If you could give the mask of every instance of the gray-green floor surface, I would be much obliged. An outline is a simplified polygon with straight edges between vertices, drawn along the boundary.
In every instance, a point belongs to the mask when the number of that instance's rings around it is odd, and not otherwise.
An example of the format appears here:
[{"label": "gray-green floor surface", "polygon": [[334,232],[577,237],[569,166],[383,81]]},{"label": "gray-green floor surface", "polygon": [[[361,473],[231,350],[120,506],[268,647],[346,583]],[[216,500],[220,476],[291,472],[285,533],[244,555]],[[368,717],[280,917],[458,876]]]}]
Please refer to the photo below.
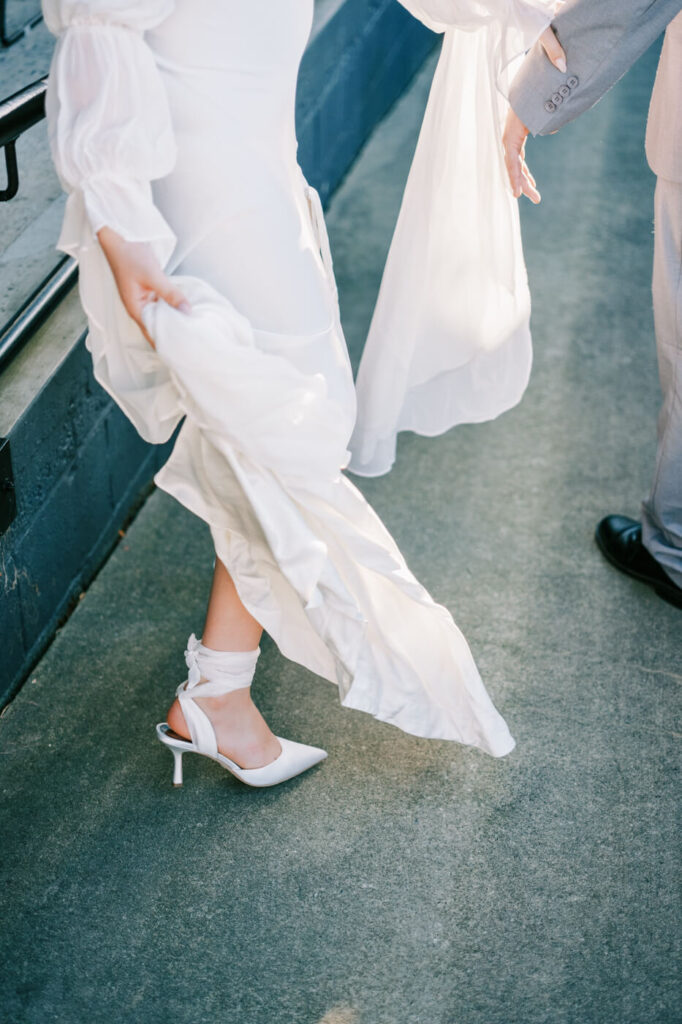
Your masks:
[{"label": "gray-green floor surface", "polygon": [[[648,1024],[679,1021],[678,711],[682,664],[682,614],[604,563],[592,541],[594,525],[608,511],[635,514],[652,472],[658,397],[650,295],[653,181],[641,145],[656,54],[649,54],[600,106],[556,137],[535,142],[529,154],[545,199],[540,209],[524,208],[524,234],[534,302],[535,369],[524,403],[494,423],[458,429],[440,440],[404,438],[393,473],[362,485],[425,585],[452,611],[474,650],[487,685],[518,741],[516,752],[501,761],[447,743],[418,740],[339,706],[334,688],[285,660],[267,642],[254,689],[256,698],[278,733],[326,746],[330,759],[309,774],[271,791],[250,791],[208,760],[188,760],[184,788],[170,786],[171,758],[153,732],[182,676],[185,636],[200,629],[211,570],[211,544],[206,529],[164,495],[155,492],[0,723],[3,818],[0,1019],[11,1024],[166,1024]],[[329,221],[349,341],[358,354],[428,84],[428,69],[377,132],[332,204]]]}]

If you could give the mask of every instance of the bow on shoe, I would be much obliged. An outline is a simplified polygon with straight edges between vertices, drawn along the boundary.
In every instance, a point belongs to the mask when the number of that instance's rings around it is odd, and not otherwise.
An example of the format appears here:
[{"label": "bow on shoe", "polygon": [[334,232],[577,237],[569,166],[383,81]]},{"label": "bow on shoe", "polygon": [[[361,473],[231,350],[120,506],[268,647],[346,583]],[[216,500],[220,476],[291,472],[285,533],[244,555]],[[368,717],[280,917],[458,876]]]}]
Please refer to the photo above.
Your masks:
[{"label": "bow on shoe", "polygon": [[195,635],[191,634],[188,641],[185,657],[189,679],[178,688],[187,696],[187,692],[197,688],[201,681],[201,696],[220,696],[251,685],[257,661],[260,654],[260,648],[250,651],[215,651],[205,648]]},{"label": "bow on shoe", "polygon": [[187,689],[192,689],[198,684],[201,678],[201,671],[199,666],[198,655],[200,645],[200,641],[196,638],[195,634],[191,634],[188,641],[188,645],[185,651],[185,659],[188,670]]},{"label": "bow on shoe", "polygon": [[[185,659],[188,670],[188,680],[181,684],[176,691],[186,723],[188,727],[193,745],[200,752],[215,757],[217,753],[217,744],[215,733],[208,717],[195,703],[189,692],[197,687],[202,677],[202,673],[199,664],[199,649],[201,645],[195,634],[190,634],[185,655]],[[211,684],[204,682],[204,689],[211,690]]]}]

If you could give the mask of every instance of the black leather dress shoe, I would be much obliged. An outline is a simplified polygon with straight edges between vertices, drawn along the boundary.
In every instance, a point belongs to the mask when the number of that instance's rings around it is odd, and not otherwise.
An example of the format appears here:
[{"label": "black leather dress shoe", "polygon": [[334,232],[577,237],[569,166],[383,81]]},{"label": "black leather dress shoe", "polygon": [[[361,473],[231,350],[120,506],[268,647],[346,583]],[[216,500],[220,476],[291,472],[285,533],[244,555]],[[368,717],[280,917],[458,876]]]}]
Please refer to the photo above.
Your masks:
[{"label": "black leather dress shoe", "polygon": [[600,521],[596,529],[595,538],[600,550],[610,563],[625,573],[653,587],[657,594],[672,605],[682,608],[682,588],[676,586],[660,565],[651,555],[643,545],[641,539],[642,528],[639,522],[621,515],[609,515]]}]

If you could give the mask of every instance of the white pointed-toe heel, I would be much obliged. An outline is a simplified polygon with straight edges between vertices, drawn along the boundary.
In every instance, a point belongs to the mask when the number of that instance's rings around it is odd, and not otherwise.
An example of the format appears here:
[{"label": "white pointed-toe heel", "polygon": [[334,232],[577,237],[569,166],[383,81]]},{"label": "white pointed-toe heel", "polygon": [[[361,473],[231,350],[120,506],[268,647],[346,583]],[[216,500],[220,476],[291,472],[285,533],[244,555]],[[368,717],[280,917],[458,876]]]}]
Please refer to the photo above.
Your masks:
[{"label": "white pointed-toe heel", "polygon": [[173,784],[180,787],[183,782],[182,756],[186,753],[202,754],[216,761],[242,782],[252,787],[266,787],[273,786],[299,775],[326,758],[328,754],[322,749],[277,737],[282,750],[275,760],[260,768],[244,769],[218,751],[216,736],[209,718],[195,702],[194,698],[219,696],[250,686],[260,650],[249,652],[217,652],[204,647],[192,633],[185,654],[189,677],[176,691],[191,738],[187,740],[173,732],[167,723],[159,723],[156,728],[158,740],[171,750],[174,758]]}]

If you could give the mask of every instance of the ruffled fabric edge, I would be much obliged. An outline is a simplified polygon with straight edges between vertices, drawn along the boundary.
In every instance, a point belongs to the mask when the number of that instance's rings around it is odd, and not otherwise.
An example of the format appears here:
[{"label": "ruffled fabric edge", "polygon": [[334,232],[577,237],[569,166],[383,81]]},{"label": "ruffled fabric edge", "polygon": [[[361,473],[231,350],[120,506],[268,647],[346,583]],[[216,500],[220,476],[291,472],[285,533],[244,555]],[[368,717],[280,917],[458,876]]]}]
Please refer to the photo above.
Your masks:
[{"label": "ruffled fabric edge", "polygon": [[522,399],[530,379],[533,358],[530,329],[525,325],[497,350],[490,353],[484,351],[462,366],[443,371],[425,381],[406,388],[396,424],[383,437],[378,431],[368,440],[358,433],[351,443],[352,455],[349,471],[361,477],[378,477],[388,473],[396,462],[398,434],[409,432],[425,437],[436,438],[459,424],[474,424],[492,421],[516,406]]},{"label": "ruffled fabric edge", "polygon": [[189,317],[160,302],[147,306],[144,322],[170,372],[186,418],[167,464],[156,474],[156,484],[210,525],[217,554],[230,573],[244,605],[273,638],[284,655],[337,684],[343,705],[367,712],[412,734],[455,740],[501,756],[513,748],[513,740],[485,690],[467,643],[448,612],[434,601],[410,573],[393,539],[357,489],[341,474],[347,432],[342,409],[320,392],[318,375],[308,377],[282,357],[255,348],[251,326],[224,297],[196,278],[180,277],[177,282],[192,304]]},{"label": "ruffled fabric edge", "polygon": [[[418,672],[373,635],[373,626],[343,582],[326,541],[324,524],[312,511],[316,502],[309,497],[293,496],[278,486],[269,486],[257,467],[250,466],[235,453],[220,452],[187,421],[182,428],[169,461],[156,475],[155,483],[209,525],[217,555],[232,577],[242,603],[276,643],[282,654],[338,686],[342,706],[365,712],[414,736],[452,741],[479,748],[494,757],[502,757],[514,750],[515,742],[484,688],[469,648],[446,609],[434,603],[407,570],[399,555],[395,562],[384,547],[376,549],[387,582],[409,596],[411,613],[419,612],[438,633],[445,629],[454,663],[443,667],[442,684],[447,688],[448,672],[456,668],[461,711],[429,695]],[[279,537],[280,552],[275,559],[268,544],[269,530],[260,539],[252,534],[254,521],[262,527],[270,522]],[[220,479],[223,489],[219,504],[212,501],[205,482]],[[297,543],[281,547],[288,520],[294,520]],[[346,496],[366,504],[347,479],[340,481]],[[295,584],[287,576],[288,565],[298,567]],[[254,515],[244,520],[244,500]],[[374,545],[365,539],[363,558]],[[225,496],[232,490],[232,504]],[[331,538],[338,555],[338,542]],[[422,633],[420,642],[429,647]]]}]

